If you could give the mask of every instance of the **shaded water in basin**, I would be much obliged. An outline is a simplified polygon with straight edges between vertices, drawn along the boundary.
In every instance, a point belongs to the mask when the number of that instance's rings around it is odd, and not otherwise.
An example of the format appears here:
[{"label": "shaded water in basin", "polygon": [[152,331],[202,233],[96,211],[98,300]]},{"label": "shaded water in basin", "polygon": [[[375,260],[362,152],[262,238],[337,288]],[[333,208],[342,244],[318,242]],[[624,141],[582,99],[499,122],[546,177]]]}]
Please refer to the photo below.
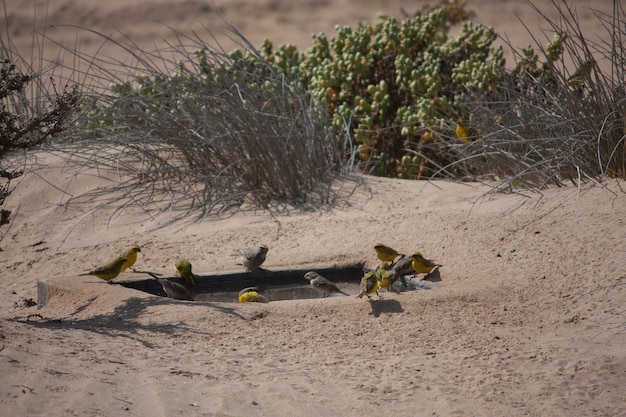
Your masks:
[{"label": "shaded water in basin", "polygon": [[[291,285],[259,287],[260,294],[268,301],[291,300],[304,299],[321,298],[321,294],[316,291],[308,284],[300,285],[296,284]],[[206,292],[204,293],[196,293],[194,297],[196,301],[233,302],[238,302],[238,292]],[[343,291],[351,295],[356,296],[359,292],[359,284],[355,282],[336,282],[337,286]],[[346,297],[343,294],[337,293],[329,297]]]}]

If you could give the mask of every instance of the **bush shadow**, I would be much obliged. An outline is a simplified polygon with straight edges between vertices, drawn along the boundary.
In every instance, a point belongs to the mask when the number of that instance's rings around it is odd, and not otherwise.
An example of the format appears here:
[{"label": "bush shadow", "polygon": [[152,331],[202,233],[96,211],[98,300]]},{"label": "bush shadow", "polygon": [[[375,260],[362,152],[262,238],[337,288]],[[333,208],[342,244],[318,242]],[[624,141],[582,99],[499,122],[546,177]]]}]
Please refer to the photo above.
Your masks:
[{"label": "bush shadow", "polygon": [[109,313],[96,315],[85,319],[74,319],[79,313],[89,307],[98,297],[94,297],[65,317],[61,318],[48,318],[43,314],[39,313],[30,315],[24,318],[14,318],[6,320],[43,329],[51,329],[67,331],[79,330],[117,338],[122,337],[139,342],[149,348],[157,347],[149,340],[151,335],[162,335],[173,336],[184,333],[210,336],[211,333],[204,331],[198,326],[192,326],[182,319],[165,323],[141,323],[140,319],[144,318],[150,314],[149,309],[155,307],[163,305],[182,304],[195,313],[192,316],[197,317],[196,311],[201,308],[203,312],[208,308],[246,320],[250,319],[241,315],[233,308],[221,304],[204,302],[181,301],[163,297],[152,297],[148,298],[130,297]]}]

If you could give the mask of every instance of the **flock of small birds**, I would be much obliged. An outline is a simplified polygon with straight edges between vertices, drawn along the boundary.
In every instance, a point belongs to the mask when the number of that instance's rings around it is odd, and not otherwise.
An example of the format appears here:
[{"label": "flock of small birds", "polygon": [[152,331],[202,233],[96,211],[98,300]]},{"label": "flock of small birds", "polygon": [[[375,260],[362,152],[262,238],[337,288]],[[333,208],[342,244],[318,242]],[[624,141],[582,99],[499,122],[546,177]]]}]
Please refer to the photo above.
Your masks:
[{"label": "flock of small birds", "polygon": [[[390,292],[394,283],[399,279],[406,286],[406,275],[429,274],[441,266],[433,261],[425,258],[420,252],[414,252],[409,256],[402,254],[390,247],[378,242],[374,247],[377,258],[382,262],[373,270],[366,271],[360,282],[358,298],[365,296],[369,298],[375,294],[380,298],[379,288],[385,288]],[[92,275],[111,283],[120,273],[130,268],[135,272],[145,272],[158,281],[169,298],[183,300],[194,300],[195,276],[192,271],[192,265],[188,260],[180,258],[175,261],[175,271],[182,279],[182,283],[163,278],[154,273],[145,271],[136,271],[133,267],[141,250],[139,245],[134,244],[119,257],[104,265],[81,275]],[[240,261],[249,273],[261,269],[261,265],[265,262],[268,249],[266,245],[262,244],[255,248],[240,250]],[[302,277],[308,280],[312,288],[324,298],[336,293],[350,296],[343,291],[333,282],[314,271],[309,271]],[[238,302],[266,302],[267,300],[260,292],[258,287],[248,287],[241,290],[238,295]]]}]

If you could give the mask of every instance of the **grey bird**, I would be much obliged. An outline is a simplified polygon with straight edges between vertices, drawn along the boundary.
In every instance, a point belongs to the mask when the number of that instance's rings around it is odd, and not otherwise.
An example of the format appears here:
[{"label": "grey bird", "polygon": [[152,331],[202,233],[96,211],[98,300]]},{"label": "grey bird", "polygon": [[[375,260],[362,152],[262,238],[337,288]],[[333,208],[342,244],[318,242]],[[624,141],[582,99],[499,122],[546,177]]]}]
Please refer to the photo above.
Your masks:
[{"label": "grey bird", "polygon": [[193,286],[180,283],[159,277],[152,273],[146,272],[150,275],[160,283],[164,291],[169,298],[180,300],[194,301],[194,290]]},{"label": "grey bird", "polygon": [[324,277],[313,271],[308,271],[302,278],[309,280],[312,287],[318,292],[322,294],[322,298],[329,296],[334,293],[340,293],[344,295],[349,296],[348,294],[338,288],[338,286]]},{"label": "grey bird", "polygon": [[246,267],[247,271],[253,271],[260,268],[260,267],[264,262],[269,248],[263,244],[258,247],[253,249],[245,249],[240,251],[241,255],[241,263]]},{"label": "grey bird", "polygon": [[412,265],[413,258],[410,256],[403,256],[392,265],[390,270],[391,274],[389,278],[392,282],[399,278],[404,286],[407,286],[405,275],[413,275],[416,273]]}]

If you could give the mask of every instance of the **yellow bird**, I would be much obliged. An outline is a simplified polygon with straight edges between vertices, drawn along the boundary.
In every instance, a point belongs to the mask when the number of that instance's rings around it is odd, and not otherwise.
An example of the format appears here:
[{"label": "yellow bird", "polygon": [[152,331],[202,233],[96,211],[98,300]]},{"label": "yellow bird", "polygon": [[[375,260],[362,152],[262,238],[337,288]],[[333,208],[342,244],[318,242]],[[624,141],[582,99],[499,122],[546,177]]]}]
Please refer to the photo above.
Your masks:
[{"label": "yellow bird", "polygon": [[192,267],[191,263],[187,260],[182,258],[178,258],[175,263],[175,270],[189,285],[194,286],[195,284],[195,277],[192,271]]},{"label": "yellow bird", "polygon": [[357,298],[362,298],[365,294],[369,299],[371,294],[375,293],[381,298],[378,293],[379,283],[379,277],[375,271],[370,271],[363,276],[360,283],[360,292],[357,296]]},{"label": "yellow bird", "polygon": [[576,87],[582,87],[586,81],[588,81],[590,75],[593,69],[595,64],[595,60],[591,59],[585,59],[573,74],[568,78],[567,82],[569,86]]},{"label": "yellow bird", "polygon": [[318,293],[322,294],[322,298],[329,296],[334,293],[340,293],[347,296],[350,295],[339,289],[339,288],[336,284],[315,272],[313,271],[308,271],[302,278],[309,280],[310,284]]},{"label": "yellow bird", "polygon": [[134,244],[127,250],[126,250],[122,256],[126,259],[126,261],[121,270],[122,272],[129,268],[131,268],[135,263],[137,259],[138,253],[139,252],[141,252],[140,246],[136,244]]},{"label": "yellow bird", "polygon": [[238,300],[240,303],[251,302],[264,302],[268,301],[259,293],[258,287],[248,287],[241,290],[238,295]]},{"label": "yellow bird", "polygon": [[377,267],[376,271],[379,277],[379,287],[385,288],[389,291],[391,291],[391,288],[396,278],[396,274],[391,270],[390,262],[383,262]]},{"label": "yellow bird", "polygon": [[473,128],[469,125],[469,120],[466,118],[459,118],[457,122],[455,131],[457,136],[461,141],[465,143],[469,143],[478,139],[480,134],[480,131]]},{"label": "yellow bird", "polygon": [[376,252],[376,255],[378,259],[384,262],[391,262],[397,257],[402,255],[392,248],[385,245],[381,243],[377,243],[373,246]]},{"label": "yellow bird", "polygon": [[414,252],[412,255],[412,266],[414,270],[418,273],[423,273],[428,274],[434,270],[436,266],[438,267],[442,265],[437,264],[430,260],[423,257],[423,255],[419,252]]},{"label": "yellow bird", "polygon": [[125,257],[120,257],[106,264],[91,271],[86,273],[80,274],[81,276],[88,275],[92,275],[109,282],[115,278],[120,274],[122,267],[127,261]]}]

